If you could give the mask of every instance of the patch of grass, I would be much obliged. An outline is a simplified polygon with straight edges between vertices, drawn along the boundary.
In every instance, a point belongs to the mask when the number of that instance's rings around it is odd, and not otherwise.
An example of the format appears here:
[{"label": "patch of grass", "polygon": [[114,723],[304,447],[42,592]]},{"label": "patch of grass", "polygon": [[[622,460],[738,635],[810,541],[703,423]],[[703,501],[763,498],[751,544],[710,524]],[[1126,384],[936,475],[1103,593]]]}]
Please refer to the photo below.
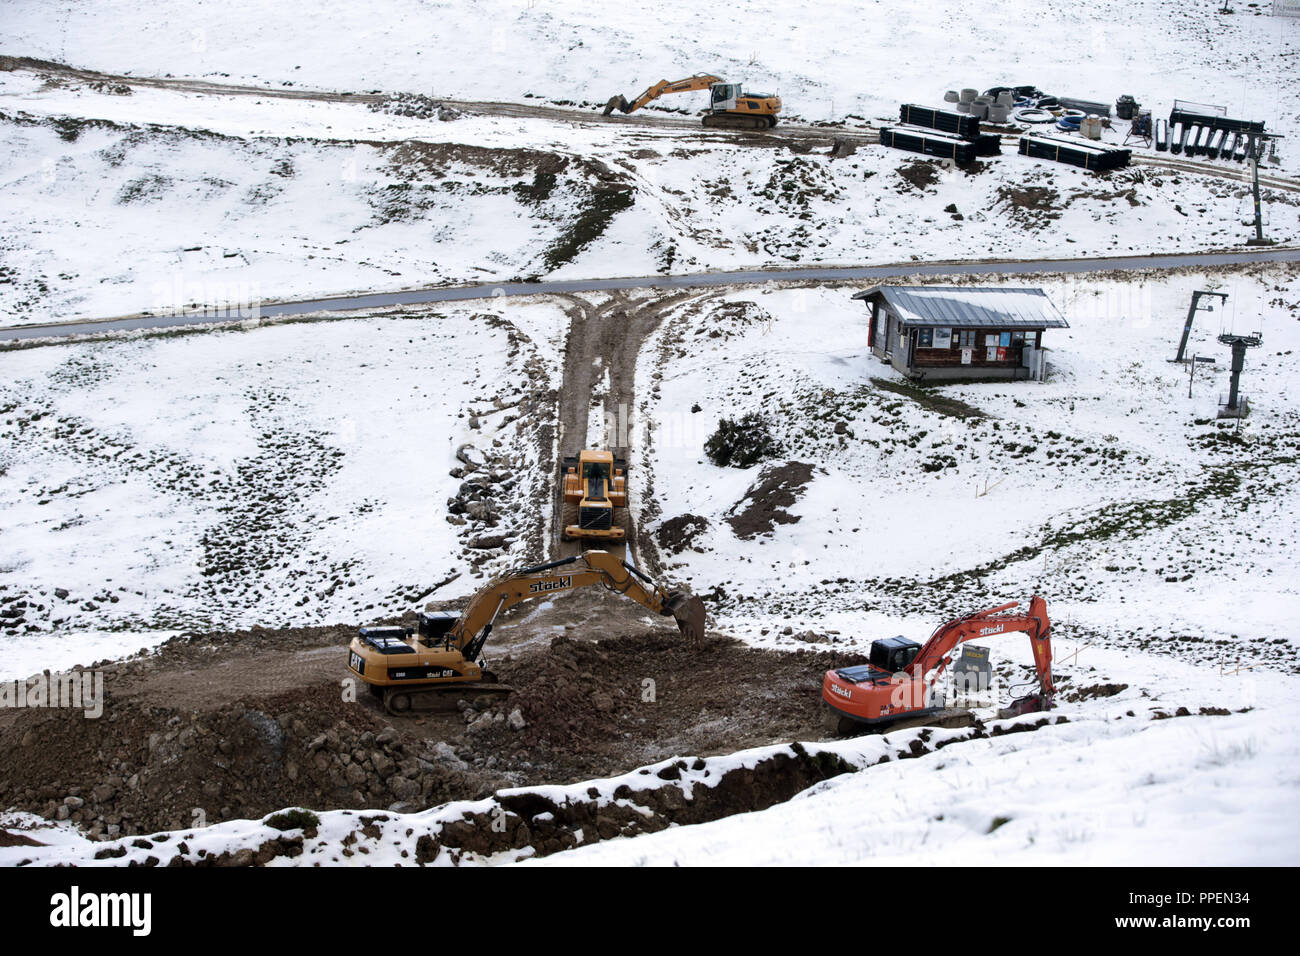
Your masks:
[{"label": "patch of grass", "polygon": [[939,394],[931,388],[915,384],[898,382],[874,377],[869,380],[876,388],[906,397],[926,409],[947,416],[962,419],[980,419],[988,417],[982,410],[960,400]]},{"label": "patch of grass", "polygon": [[634,205],[636,195],[630,188],[594,189],[588,202],[568,228],[543,254],[543,264],[546,271],[554,271],[572,260],[588,245],[602,236],[616,215]]},{"label": "patch of grass", "polygon": [[313,812],[300,808],[293,808],[269,816],[263,822],[269,827],[282,831],[297,829],[306,829],[318,827],[320,823],[319,817]]}]

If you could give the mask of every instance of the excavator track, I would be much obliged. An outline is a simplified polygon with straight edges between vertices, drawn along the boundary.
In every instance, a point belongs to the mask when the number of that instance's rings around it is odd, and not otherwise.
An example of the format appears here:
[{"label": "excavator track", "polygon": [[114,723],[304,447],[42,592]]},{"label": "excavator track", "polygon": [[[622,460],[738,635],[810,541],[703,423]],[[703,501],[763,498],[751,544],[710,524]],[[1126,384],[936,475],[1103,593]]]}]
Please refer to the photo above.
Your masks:
[{"label": "excavator track", "polygon": [[975,722],[974,714],[965,708],[951,708],[927,715],[920,715],[891,722],[876,724],[868,724],[843,715],[826,706],[824,710],[824,726],[827,731],[838,736],[847,736],[866,733],[885,733],[919,727],[930,727],[944,729],[959,728],[973,726]]},{"label": "excavator track", "polygon": [[465,700],[472,704],[479,700],[495,701],[507,696],[513,691],[510,686],[497,682],[495,675],[486,674],[483,682],[467,683],[463,682],[430,687],[385,687],[382,693],[382,701],[385,711],[397,717],[415,713],[448,712],[456,710],[458,701]]},{"label": "excavator track", "polygon": [[706,127],[765,131],[772,128],[776,125],[776,117],[767,115],[753,116],[738,115],[726,113],[705,114],[701,123]]}]

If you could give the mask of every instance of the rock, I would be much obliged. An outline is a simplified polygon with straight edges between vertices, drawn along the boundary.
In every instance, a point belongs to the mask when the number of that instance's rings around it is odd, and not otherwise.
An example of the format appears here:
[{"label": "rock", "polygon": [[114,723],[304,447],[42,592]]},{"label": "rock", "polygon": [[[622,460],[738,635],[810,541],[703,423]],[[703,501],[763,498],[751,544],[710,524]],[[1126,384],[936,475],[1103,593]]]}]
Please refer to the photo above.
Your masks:
[{"label": "rock", "polygon": [[604,693],[598,692],[592,695],[592,704],[597,711],[603,713],[608,713],[614,710],[614,702],[611,696]]},{"label": "rock", "polygon": [[96,801],[102,803],[109,801],[116,795],[116,788],[108,783],[104,783],[96,786],[92,789],[92,793]]},{"label": "rock", "polygon": [[367,775],[364,769],[358,763],[352,763],[347,766],[344,775],[346,781],[354,786],[359,786],[366,781]]},{"label": "rock", "polygon": [[65,601],[69,596],[70,592],[68,590],[61,588],[56,588],[54,592],[55,596],[60,599]]},{"label": "rock", "polygon": [[381,751],[374,751],[370,756],[370,761],[376,772],[382,778],[387,778],[392,775],[396,767],[395,762],[388,755]]},{"label": "rock", "polygon": [[396,775],[387,780],[389,790],[400,800],[407,801],[419,798],[421,791],[420,784],[404,776]]},{"label": "rock", "polygon": [[81,797],[73,796],[67,796],[64,801],[64,805],[74,810],[82,808],[85,802]]},{"label": "rock", "polygon": [[468,725],[467,732],[473,734],[481,732],[492,727],[494,723],[492,714],[488,713],[484,713]]},{"label": "rock", "polygon": [[492,534],[488,535],[480,535],[473,538],[469,543],[469,547],[479,550],[484,550],[497,549],[502,547],[506,544],[507,538],[504,534]]},{"label": "rock", "polygon": [[400,734],[396,729],[390,726],[385,729],[375,738],[375,742],[382,746],[386,747],[396,742],[400,739]]},{"label": "rock", "polygon": [[517,731],[524,729],[527,725],[520,708],[516,707],[510,713],[508,717],[508,723],[511,728]]}]

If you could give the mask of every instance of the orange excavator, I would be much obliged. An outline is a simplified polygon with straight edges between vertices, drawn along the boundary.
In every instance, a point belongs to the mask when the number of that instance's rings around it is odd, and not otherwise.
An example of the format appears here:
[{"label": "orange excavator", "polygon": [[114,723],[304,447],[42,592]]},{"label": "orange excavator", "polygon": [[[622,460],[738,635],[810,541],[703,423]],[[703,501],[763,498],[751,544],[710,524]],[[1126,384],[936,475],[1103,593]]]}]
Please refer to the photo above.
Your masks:
[{"label": "orange excavator", "polygon": [[703,126],[717,128],[751,129],[768,129],[775,126],[781,107],[781,98],[770,94],[745,93],[741,84],[726,82],[718,76],[707,74],[698,74],[676,81],[662,80],[652,85],[632,101],[621,95],[612,96],[605,105],[603,115],[608,116],[616,109],[625,114],[635,112],[665,94],[705,90],[710,90],[710,106],[702,120]]},{"label": "orange excavator", "polygon": [[972,722],[968,711],[945,711],[940,705],[936,685],[957,646],[967,641],[1017,631],[1029,634],[1040,692],[1018,699],[998,715],[1004,717],[1051,709],[1055,691],[1051,671],[1050,621],[1043,598],[1034,595],[1026,615],[1005,613],[1019,606],[1017,601],[955,619],[939,627],[923,646],[902,637],[877,640],[872,645],[868,664],[825,671],[822,694],[827,710],[829,728],[841,734],[876,728],[899,729],[923,724],[944,726]]}]

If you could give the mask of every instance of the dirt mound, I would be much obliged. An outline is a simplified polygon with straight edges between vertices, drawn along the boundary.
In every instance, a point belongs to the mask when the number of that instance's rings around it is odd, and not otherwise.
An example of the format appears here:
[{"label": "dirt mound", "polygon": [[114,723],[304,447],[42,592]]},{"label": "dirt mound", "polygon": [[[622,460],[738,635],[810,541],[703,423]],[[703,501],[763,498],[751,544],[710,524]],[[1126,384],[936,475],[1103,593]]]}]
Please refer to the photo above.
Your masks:
[{"label": "dirt mound", "polygon": [[[113,839],[240,818],[259,818],[285,807],[408,810],[460,799],[478,799],[504,787],[573,782],[685,753],[728,753],[750,746],[821,736],[819,682],[825,669],[857,662],[840,655],[801,650],[790,654],[752,649],[737,641],[712,638],[696,649],[669,628],[611,637],[598,643],[564,637],[493,663],[494,668],[516,693],[493,705],[449,698],[446,711],[393,719],[365,692],[355,701],[340,693],[347,628],[315,628],[296,631],[252,631],[173,640],[158,653],[105,668],[106,703],[101,719],[86,719],[80,711],[24,709],[0,712],[0,806],[73,822],[94,838]],[[270,672],[278,689],[267,690],[252,678]]]},{"label": "dirt mound", "polygon": [[689,548],[702,552],[702,548],[695,547],[694,542],[696,538],[708,530],[709,523],[706,517],[692,514],[684,514],[664,521],[655,532],[656,541],[663,550],[671,554],[677,554]]},{"label": "dirt mound", "polygon": [[796,503],[812,476],[814,467],[810,464],[796,461],[764,468],[755,484],[748,489],[744,498],[732,508],[728,520],[738,537],[745,539],[772,532],[777,523],[786,524],[797,523],[800,519],[784,510]]}]

